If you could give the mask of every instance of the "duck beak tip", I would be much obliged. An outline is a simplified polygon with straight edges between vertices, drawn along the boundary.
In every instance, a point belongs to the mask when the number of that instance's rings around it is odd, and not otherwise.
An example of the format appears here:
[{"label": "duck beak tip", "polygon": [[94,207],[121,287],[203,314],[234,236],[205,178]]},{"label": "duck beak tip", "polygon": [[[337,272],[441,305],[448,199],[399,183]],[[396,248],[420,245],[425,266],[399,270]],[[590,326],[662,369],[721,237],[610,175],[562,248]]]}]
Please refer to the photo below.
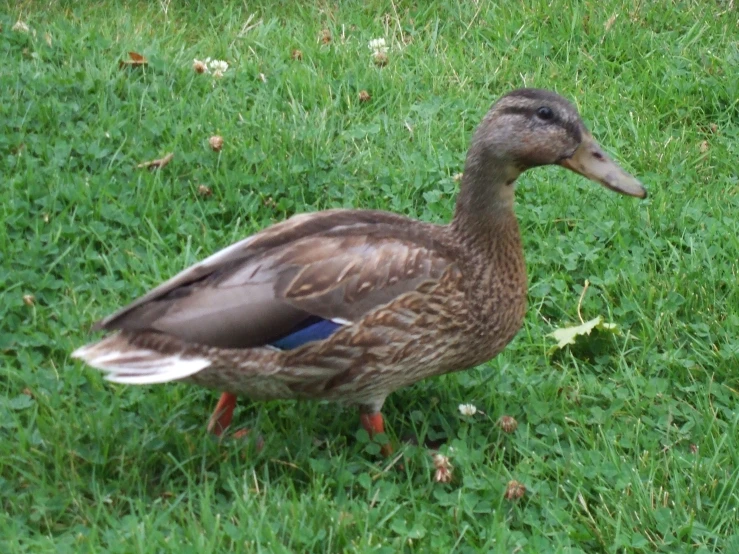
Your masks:
[{"label": "duck beak tip", "polygon": [[559,165],[601,184],[607,188],[619,193],[643,199],[647,197],[647,191],[641,183],[606,155],[596,141],[588,133],[573,155],[560,161]]}]

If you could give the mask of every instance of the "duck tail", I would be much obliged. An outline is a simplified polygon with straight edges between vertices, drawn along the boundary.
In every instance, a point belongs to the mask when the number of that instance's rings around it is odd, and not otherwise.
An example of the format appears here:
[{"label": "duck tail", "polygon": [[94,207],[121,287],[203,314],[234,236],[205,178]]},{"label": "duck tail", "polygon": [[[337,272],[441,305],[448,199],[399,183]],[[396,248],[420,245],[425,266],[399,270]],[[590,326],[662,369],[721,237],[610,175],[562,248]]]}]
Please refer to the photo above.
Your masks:
[{"label": "duck tail", "polygon": [[80,359],[89,365],[106,373],[106,379],[113,382],[128,384],[158,384],[183,379],[198,372],[212,364],[210,360],[183,352],[163,353],[131,343],[130,336],[122,333],[118,333],[79,348],[72,353],[72,357]]}]

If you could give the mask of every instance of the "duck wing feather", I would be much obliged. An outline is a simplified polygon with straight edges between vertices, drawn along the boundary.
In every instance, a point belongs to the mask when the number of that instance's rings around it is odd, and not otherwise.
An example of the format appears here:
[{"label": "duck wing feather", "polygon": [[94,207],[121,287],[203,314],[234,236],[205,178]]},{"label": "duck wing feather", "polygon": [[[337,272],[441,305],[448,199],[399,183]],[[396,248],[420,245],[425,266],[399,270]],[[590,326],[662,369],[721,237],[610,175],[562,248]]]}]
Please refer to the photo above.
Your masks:
[{"label": "duck wing feather", "polygon": [[99,330],[157,331],[200,344],[228,348],[259,347],[287,334],[311,318],[322,318],[344,323],[355,322],[369,311],[430,280],[437,280],[454,259],[453,253],[437,238],[439,226],[421,223],[398,215],[366,210],[331,210],[295,216],[230,246],[183,271],[127,306],[96,324]]}]

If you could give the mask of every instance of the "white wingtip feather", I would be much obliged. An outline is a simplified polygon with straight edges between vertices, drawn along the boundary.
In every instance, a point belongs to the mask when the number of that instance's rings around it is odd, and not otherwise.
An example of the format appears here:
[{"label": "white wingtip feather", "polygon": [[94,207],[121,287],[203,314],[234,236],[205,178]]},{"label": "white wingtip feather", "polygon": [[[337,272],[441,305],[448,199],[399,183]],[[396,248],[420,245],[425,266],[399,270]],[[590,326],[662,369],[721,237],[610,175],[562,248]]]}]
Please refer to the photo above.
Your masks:
[{"label": "white wingtip feather", "polygon": [[80,359],[89,365],[106,373],[106,379],[113,382],[127,384],[156,384],[179,380],[194,374],[211,365],[210,361],[201,357],[184,356],[180,354],[164,354],[148,349],[138,348],[129,344],[119,335],[114,335],[99,342],[84,346],[74,351],[72,357]]},{"label": "white wingtip feather", "polygon": [[148,372],[141,372],[137,369],[132,371],[125,367],[117,368],[111,371],[106,375],[106,379],[113,382],[127,384],[137,384],[139,385],[164,383],[185,378],[198,372],[210,365],[209,360],[199,359],[184,359],[173,356],[167,358],[163,358],[157,367]]}]

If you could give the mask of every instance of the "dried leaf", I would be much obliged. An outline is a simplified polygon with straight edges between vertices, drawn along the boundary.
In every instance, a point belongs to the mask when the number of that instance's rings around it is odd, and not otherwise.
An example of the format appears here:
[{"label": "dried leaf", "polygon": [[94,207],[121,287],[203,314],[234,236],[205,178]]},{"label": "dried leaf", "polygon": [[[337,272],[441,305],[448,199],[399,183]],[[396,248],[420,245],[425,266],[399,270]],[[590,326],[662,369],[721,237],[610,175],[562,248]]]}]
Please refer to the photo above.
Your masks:
[{"label": "dried leaf", "polygon": [[575,343],[577,337],[590,334],[592,330],[596,328],[605,331],[609,331],[614,333],[618,333],[618,326],[612,323],[604,322],[602,316],[597,317],[578,326],[559,328],[554,331],[547,336],[551,337],[558,341],[557,345],[550,349],[550,352],[555,350],[564,348],[566,345]]},{"label": "dried leaf", "polygon": [[174,156],[174,153],[169,153],[163,157],[159,159],[154,160],[145,162],[138,164],[137,168],[159,169],[165,166],[170,163]]},{"label": "dried leaf", "polygon": [[143,56],[135,52],[128,52],[129,59],[124,59],[119,62],[119,68],[130,67],[137,67],[144,66],[148,65],[148,60]]}]

